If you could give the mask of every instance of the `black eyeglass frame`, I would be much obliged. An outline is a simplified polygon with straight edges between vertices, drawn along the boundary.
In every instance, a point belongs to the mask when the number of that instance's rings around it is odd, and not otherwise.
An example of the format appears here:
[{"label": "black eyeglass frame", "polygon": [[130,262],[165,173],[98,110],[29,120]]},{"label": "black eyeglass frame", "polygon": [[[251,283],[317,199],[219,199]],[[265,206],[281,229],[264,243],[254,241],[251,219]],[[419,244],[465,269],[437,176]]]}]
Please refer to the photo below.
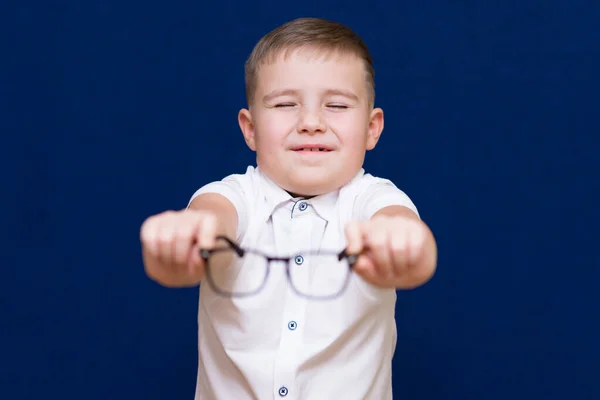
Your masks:
[{"label": "black eyeglass frame", "polygon": [[[329,300],[339,297],[346,289],[349,283],[353,268],[359,256],[348,253],[346,249],[339,251],[333,251],[305,252],[306,256],[317,255],[335,256],[339,262],[345,259],[348,263],[348,272],[342,288],[334,294],[325,296],[314,296],[303,293],[296,288],[291,277],[290,270],[291,261],[297,256],[282,257],[270,255],[258,250],[241,248],[237,243],[225,236],[217,236],[216,239],[225,241],[228,245],[215,247],[211,249],[200,249],[200,256],[205,261],[206,276],[207,280],[213,291],[222,296],[227,297],[240,298],[253,296],[260,292],[265,286],[268,280],[271,264],[275,262],[281,262],[285,263],[286,275],[292,289],[298,296],[313,300]],[[259,288],[253,291],[245,293],[235,293],[219,289],[211,276],[209,259],[213,254],[226,251],[234,251],[240,259],[247,253],[253,254],[264,258],[267,262],[267,269],[264,279]]]}]

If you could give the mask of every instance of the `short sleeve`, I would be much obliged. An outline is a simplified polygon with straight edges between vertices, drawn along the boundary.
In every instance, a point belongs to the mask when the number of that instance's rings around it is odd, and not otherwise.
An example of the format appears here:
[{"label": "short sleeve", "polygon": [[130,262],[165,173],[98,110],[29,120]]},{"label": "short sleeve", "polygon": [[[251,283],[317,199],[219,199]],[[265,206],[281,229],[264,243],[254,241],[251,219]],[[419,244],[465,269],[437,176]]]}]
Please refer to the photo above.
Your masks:
[{"label": "short sleeve", "polygon": [[237,237],[238,241],[245,231],[248,223],[248,218],[247,203],[246,199],[247,195],[244,190],[243,180],[246,175],[234,174],[226,177],[220,181],[211,182],[203,186],[192,195],[188,203],[188,208],[193,200],[201,194],[210,193],[220,194],[229,200],[233,205],[237,212],[238,218],[238,224]]},{"label": "short sleeve", "polygon": [[364,182],[361,182],[361,189],[355,202],[355,215],[357,219],[369,219],[377,212],[383,208],[395,205],[404,206],[412,210],[419,217],[418,210],[408,195],[396,187],[390,180],[374,177],[370,175],[365,175]]}]

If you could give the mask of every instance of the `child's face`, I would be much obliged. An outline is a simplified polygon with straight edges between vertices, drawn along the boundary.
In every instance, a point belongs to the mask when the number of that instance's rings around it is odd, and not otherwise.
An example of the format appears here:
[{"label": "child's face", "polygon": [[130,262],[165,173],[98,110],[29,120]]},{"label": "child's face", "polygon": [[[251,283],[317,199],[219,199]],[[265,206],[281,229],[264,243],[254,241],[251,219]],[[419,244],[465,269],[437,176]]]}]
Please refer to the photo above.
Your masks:
[{"label": "child's face", "polygon": [[383,111],[371,107],[365,68],[361,59],[353,55],[331,55],[324,57],[319,53],[304,50],[294,52],[272,63],[263,65],[258,72],[256,90],[250,110],[241,110],[239,121],[248,146],[257,152],[257,166],[270,178],[281,187],[294,194],[308,196],[317,195],[336,190],[351,180],[363,165],[366,150],[371,150],[376,144],[383,127]]}]

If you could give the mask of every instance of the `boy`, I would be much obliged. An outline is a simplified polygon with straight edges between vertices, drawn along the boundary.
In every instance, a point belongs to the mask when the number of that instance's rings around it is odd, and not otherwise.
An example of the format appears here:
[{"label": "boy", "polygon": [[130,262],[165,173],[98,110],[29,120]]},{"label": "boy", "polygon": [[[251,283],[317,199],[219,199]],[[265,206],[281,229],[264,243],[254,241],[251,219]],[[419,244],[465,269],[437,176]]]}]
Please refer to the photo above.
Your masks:
[{"label": "boy", "polygon": [[[201,285],[198,319],[199,364],[195,399],[392,399],[391,362],[396,343],[395,309],[396,289],[414,288],[425,283],[434,273],[437,261],[436,243],[430,230],[419,218],[412,201],[389,181],[365,174],[362,167],[366,151],[375,147],[384,126],[383,111],[374,107],[374,74],[368,49],[358,36],[345,26],[319,19],[297,19],[277,28],[259,41],[246,63],[246,85],[248,108],[239,111],[238,121],[247,145],[257,154],[257,167],[206,185],[194,193],[186,210],[165,212],[147,219],[140,230],[146,274],[168,288]],[[239,259],[219,263],[201,258],[199,249],[212,249],[217,243],[217,236],[226,236],[244,249],[256,249],[274,257],[293,256],[286,267],[271,263],[266,283],[247,297],[228,296],[215,290],[219,285],[229,283],[238,288],[266,274],[266,259],[249,253]],[[333,271],[338,260],[322,266],[310,261],[319,257],[316,252],[346,248],[348,254],[359,254],[344,290],[326,301],[303,297],[293,288],[309,291],[319,287],[327,291],[336,281]]]}]

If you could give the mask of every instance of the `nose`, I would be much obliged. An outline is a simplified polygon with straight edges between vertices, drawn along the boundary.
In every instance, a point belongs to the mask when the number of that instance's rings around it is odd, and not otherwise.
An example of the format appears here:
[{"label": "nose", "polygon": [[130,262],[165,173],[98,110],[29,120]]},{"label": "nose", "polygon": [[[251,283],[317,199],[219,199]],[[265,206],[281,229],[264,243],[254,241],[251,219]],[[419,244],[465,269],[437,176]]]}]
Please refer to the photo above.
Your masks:
[{"label": "nose", "polygon": [[305,133],[309,134],[324,133],[327,129],[326,124],[319,111],[309,110],[305,109],[301,114],[297,129],[299,133]]}]

